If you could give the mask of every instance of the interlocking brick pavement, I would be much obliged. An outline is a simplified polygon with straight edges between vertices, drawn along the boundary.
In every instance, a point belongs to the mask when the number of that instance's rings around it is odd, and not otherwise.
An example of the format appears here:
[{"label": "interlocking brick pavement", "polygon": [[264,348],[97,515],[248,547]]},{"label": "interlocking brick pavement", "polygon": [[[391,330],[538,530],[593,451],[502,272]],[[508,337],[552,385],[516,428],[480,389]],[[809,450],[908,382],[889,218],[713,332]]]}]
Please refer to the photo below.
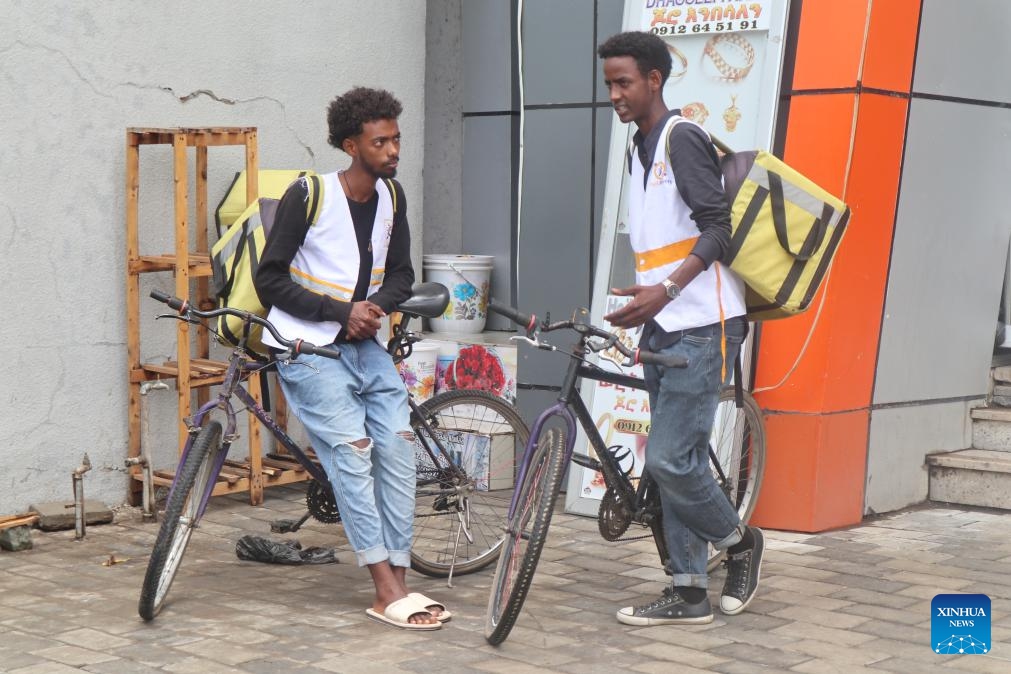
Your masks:
[{"label": "interlocking brick pavement", "polygon": [[[201,528],[194,536],[164,611],[150,624],[142,623],[136,612],[139,589],[158,525],[144,522],[137,509],[121,508],[113,524],[89,527],[85,541],[74,541],[72,531],[33,534],[33,550],[0,553],[0,671],[21,674],[194,672],[315,674],[331,672],[564,672],[574,674],[625,672],[943,672],[964,671],[1011,672],[1011,516],[999,512],[928,506],[874,518],[855,528],[812,535],[769,531],[762,584],[750,611],[703,626],[636,628],[617,624],[615,609],[656,596],[665,578],[657,567],[651,540],[607,544],[597,534],[595,520],[557,513],[525,609],[508,641],[497,649],[484,642],[483,624],[491,571],[456,578],[452,589],[443,581],[410,574],[411,586],[447,602],[456,615],[444,629],[430,634],[399,631],[367,620],[363,611],[372,602],[368,572],[355,566],[340,527],[310,523],[293,536],[305,546],[338,546],[340,565],[278,566],[239,561],[233,552],[236,539],[247,533],[280,538],[268,530],[271,520],[298,517],[303,510],[300,487],[269,488],[264,507],[250,507],[241,496],[215,497]],[[992,599],[992,652],[985,656],[935,655],[930,648],[930,600],[935,594],[956,591],[988,594]],[[714,572],[710,592],[717,603],[724,572]]]}]

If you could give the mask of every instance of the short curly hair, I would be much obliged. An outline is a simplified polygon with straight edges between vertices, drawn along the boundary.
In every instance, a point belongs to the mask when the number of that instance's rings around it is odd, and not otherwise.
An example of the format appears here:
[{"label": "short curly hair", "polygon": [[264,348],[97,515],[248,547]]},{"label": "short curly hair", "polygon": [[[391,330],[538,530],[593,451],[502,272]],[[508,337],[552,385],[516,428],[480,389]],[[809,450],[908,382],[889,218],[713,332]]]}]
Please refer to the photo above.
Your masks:
[{"label": "short curly hair", "polygon": [[597,51],[599,58],[603,59],[626,56],[634,58],[641,74],[646,78],[651,70],[658,70],[661,75],[661,84],[666,83],[671,71],[671,57],[666,44],[661,38],[652,33],[637,31],[629,31],[614,35],[601,44]]},{"label": "short curly hair", "polygon": [[360,87],[355,87],[332,100],[328,106],[327,117],[329,132],[328,143],[335,148],[342,148],[343,141],[362,132],[364,123],[379,120],[396,120],[402,112],[402,104],[387,90]]}]

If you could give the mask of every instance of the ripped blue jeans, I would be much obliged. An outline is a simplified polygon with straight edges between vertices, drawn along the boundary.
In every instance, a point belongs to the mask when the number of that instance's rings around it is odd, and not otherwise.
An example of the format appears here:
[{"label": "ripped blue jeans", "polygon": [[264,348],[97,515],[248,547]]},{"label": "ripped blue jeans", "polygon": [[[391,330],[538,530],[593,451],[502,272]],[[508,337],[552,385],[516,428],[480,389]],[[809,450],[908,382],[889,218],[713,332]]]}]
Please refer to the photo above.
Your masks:
[{"label": "ripped blue jeans", "polygon": [[[278,363],[279,380],[290,406],[305,428],[314,450],[330,480],[347,538],[355,552],[359,567],[388,560],[392,566],[409,567],[415,505],[416,471],[413,444],[403,434],[412,435],[407,390],[388,353],[374,339],[360,342],[332,344],[343,354],[339,360],[309,355],[300,356],[295,363]],[[369,445],[361,449],[351,443],[368,439]]]}]

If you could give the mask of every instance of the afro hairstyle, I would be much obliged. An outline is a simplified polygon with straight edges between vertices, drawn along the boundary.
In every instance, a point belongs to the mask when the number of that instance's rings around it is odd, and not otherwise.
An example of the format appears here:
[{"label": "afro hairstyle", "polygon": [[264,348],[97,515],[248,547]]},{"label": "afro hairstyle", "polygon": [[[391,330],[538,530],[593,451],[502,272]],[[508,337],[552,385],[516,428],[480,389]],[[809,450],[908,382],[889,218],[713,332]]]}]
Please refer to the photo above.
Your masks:
[{"label": "afro hairstyle", "polygon": [[626,56],[634,58],[641,74],[646,78],[651,70],[658,70],[661,75],[661,85],[666,83],[671,71],[671,58],[665,42],[660,38],[652,33],[637,31],[630,31],[616,34],[609,38],[599,46],[597,51],[599,58],[603,59]]},{"label": "afro hairstyle", "polygon": [[385,90],[362,87],[356,87],[330,101],[327,112],[328,132],[328,141],[331,146],[341,149],[343,142],[346,138],[360,134],[364,123],[379,120],[396,120],[402,112],[402,105],[392,94]]}]

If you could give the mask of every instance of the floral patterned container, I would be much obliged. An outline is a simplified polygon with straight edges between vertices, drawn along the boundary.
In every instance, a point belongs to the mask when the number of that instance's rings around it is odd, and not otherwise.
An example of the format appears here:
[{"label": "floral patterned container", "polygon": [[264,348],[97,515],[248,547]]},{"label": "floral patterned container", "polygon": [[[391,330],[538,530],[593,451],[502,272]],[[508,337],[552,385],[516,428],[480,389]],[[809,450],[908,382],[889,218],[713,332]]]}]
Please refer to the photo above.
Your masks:
[{"label": "floral patterned container", "polygon": [[437,333],[479,333],[484,330],[489,294],[490,277],[493,266],[494,256],[478,255],[428,254],[423,259],[425,280],[444,284],[450,290],[450,302],[441,317],[431,319],[431,330]]},{"label": "floral patterned container", "polygon": [[410,357],[397,364],[400,375],[409,391],[418,403],[422,402],[433,396],[435,392],[436,367],[439,345],[420,342],[412,345],[412,351]]}]

